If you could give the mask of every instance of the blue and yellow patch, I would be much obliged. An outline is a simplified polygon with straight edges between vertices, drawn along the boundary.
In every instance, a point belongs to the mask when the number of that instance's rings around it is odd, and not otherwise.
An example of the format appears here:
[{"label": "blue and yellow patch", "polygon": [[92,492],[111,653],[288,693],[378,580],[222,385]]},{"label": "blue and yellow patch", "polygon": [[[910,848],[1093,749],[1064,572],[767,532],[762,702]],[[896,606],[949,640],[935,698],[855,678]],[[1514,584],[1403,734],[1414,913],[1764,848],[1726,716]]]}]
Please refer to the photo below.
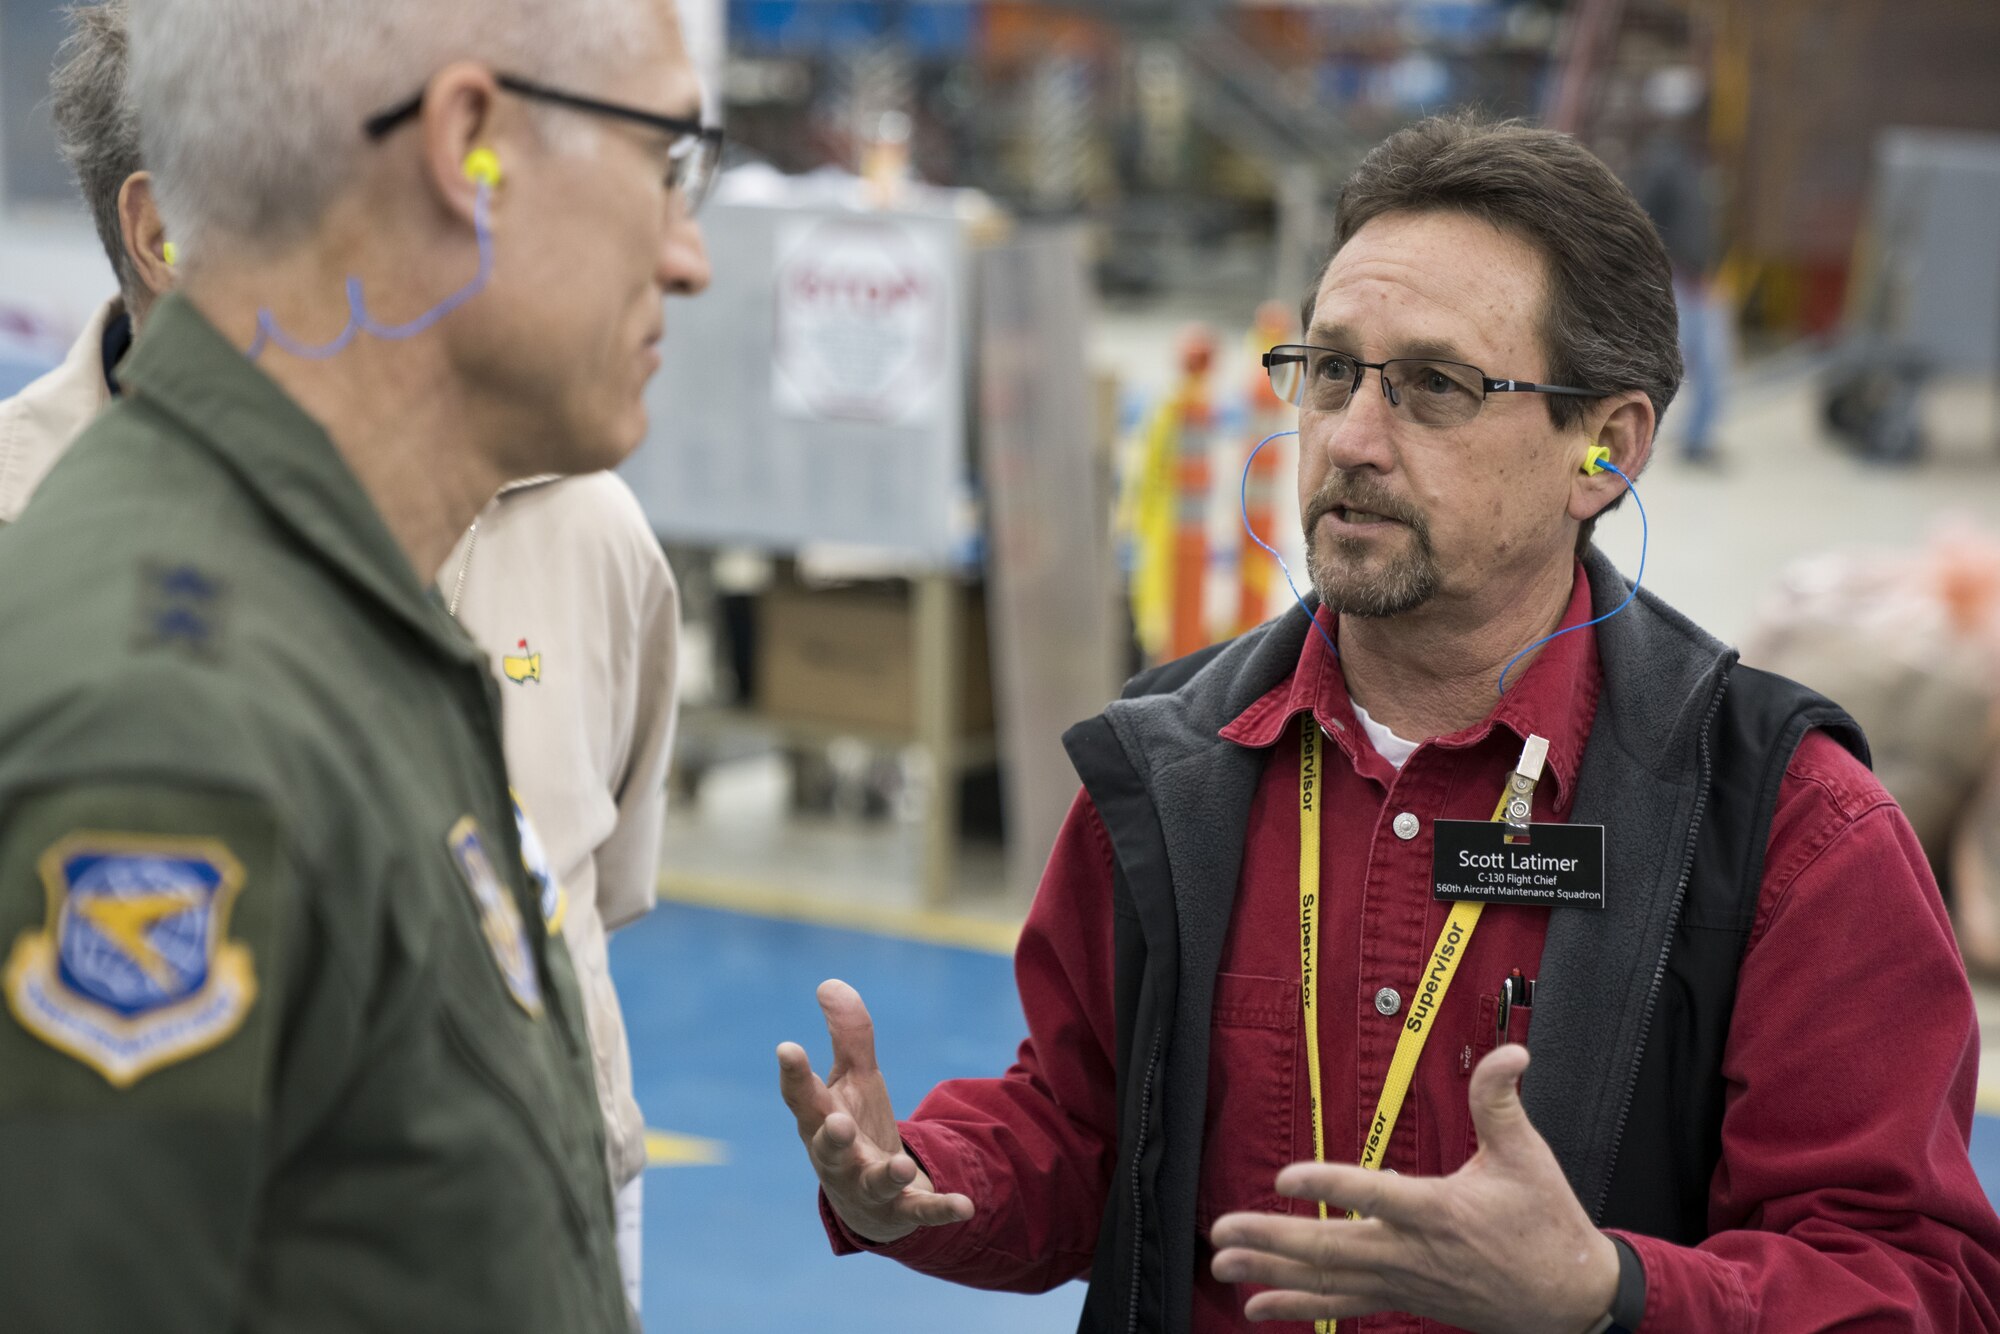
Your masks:
[{"label": "blue and yellow patch", "polygon": [[511,893],[499,875],[477,821],[469,814],[458,821],[447,836],[448,847],[473,897],[483,934],[510,995],[529,1015],[540,1018],[543,1008],[541,987],[535,959],[525,933],[522,917]]},{"label": "blue and yellow patch", "polygon": [[37,863],[48,899],[45,928],[19,936],[0,979],[11,1012],[28,1032],[97,1070],[114,1087],[125,1088],[148,1073],[217,1046],[239,1028],[258,992],[250,949],[227,936],[230,910],[245,881],[239,860],[217,839],[88,832],[71,833],[48,848]]},{"label": "blue and yellow patch", "polygon": [[537,896],[547,932],[552,938],[560,934],[567,911],[567,893],[555,871],[546,849],[517,792],[509,788],[524,865]]}]

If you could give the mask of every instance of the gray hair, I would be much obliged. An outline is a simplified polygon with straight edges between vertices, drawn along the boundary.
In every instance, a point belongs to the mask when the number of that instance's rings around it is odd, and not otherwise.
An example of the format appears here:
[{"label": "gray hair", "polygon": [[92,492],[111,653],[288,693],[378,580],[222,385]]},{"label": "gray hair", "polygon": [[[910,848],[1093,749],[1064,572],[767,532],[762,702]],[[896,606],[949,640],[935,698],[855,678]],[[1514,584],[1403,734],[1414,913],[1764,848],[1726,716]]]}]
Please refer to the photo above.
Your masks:
[{"label": "gray hair", "polygon": [[106,0],[68,10],[71,32],[58,51],[51,82],[51,108],[59,150],[75,177],[129,309],[146,291],[125,248],[118,204],[122,183],[143,167],[138,122],[126,86],[127,61],[126,0]]},{"label": "gray hair", "polygon": [[643,42],[647,18],[668,11],[660,0],[219,0],[139,0],[134,4],[132,91],[164,221],[190,256],[218,235],[242,246],[270,250],[309,233],[352,177],[368,143],[360,127],[367,117],[420,89],[437,70],[456,59],[478,60],[507,72],[590,89]]}]

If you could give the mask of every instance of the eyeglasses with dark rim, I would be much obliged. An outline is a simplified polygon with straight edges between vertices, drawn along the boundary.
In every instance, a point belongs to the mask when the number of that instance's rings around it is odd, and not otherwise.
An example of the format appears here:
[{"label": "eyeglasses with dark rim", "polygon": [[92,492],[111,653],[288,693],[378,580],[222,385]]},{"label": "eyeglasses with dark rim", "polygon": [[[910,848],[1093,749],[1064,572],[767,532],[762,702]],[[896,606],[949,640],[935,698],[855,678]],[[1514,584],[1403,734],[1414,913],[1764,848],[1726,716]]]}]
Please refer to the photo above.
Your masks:
[{"label": "eyeglasses with dark rim", "polygon": [[[500,87],[518,96],[643,126],[673,138],[665,186],[682,197],[690,215],[698,211],[714,184],[725,135],[722,127],[705,125],[698,119],[669,116],[558,89],[515,75],[496,73],[495,80]],[[369,138],[378,141],[419,113],[425,92],[421,90],[368,118],[362,127]]]},{"label": "eyeglasses with dark rim", "polygon": [[1441,427],[1463,424],[1477,415],[1489,393],[1534,393],[1593,398],[1606,397],[1603,391],[1490,377],[1477,367],[1448,360],[1414,357],[1371,363],[1337,350],[1308,345],[1278,345],[1261,356],[1273,389],[1282,400],[1309,411],[1336,412],[1346,408],[1358,390],[1366,370],[1378,371],[1384,395],[1398,416],[1421,425]]}]

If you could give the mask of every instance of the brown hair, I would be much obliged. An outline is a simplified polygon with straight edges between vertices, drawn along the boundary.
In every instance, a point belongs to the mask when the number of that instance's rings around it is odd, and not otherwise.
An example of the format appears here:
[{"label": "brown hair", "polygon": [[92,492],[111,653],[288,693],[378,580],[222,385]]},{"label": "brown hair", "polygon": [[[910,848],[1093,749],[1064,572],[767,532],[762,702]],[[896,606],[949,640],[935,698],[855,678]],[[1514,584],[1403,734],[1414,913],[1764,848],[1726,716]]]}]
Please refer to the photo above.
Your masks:
[{"label": "brown hair", "polygon": [[[1549,285],[1540,330],[1551,382],[1614,392],[1642,390],[1653,403],[1657,429],[1682,380],[1682,366],[1669,261],[1656,229],[1627,187],[1596,157],[1566,134],[1461,114],[1427,118],[1393,135],[1369,152],[1343,187],[1335,216],[1334,254],[1368,222],[1388,213],[1452,211],[1478,217],[1531,243],[1546,259]],[[1593,400],[1544,394],[1547,410],[1559,428],[1583,420]],[[1317,284],[1305,302],[1305,327],[1310,327]],[[1594,523],[1584,523],[1577,549],[1587,546]]]}]

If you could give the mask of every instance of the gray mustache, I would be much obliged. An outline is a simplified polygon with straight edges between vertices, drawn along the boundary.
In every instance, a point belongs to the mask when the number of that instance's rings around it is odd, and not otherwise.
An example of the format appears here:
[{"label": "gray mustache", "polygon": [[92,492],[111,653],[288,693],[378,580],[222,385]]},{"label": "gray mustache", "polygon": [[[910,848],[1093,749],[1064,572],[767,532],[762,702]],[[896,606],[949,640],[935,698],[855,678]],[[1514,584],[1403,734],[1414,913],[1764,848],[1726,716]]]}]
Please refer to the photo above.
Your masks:
[{"label": "gray mustache", "polygon": [[1306,511],[1305,526],[1309,531],[1323,515],[1336,509],[1349,508],[1362,510],[1404,523],[1421,533],[1427,532],[1427,525],[1421,513],[1403,501],[1369,484],[1336,475],[1327,482],[1314,497]]}]

